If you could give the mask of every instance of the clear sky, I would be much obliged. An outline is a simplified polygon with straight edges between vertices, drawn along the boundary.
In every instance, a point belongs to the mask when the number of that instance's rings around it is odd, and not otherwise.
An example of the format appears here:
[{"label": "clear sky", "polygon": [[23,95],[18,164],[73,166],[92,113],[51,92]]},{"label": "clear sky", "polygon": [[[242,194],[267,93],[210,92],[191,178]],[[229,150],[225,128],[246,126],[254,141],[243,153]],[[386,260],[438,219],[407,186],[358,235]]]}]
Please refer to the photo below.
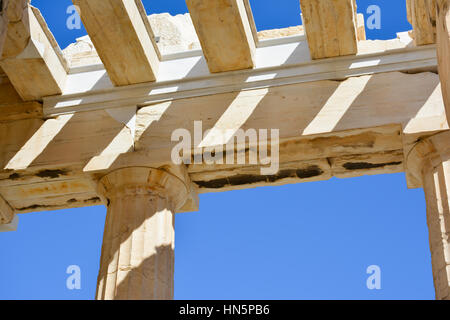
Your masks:
[{"label": "clear sky", "polygon": [[[329,181],[202,195],[200,212],[176,215],[175,299],[434,299],[424,196],[422,190],[407,190],[404,173],[348,179],[333,179]],[[18,232],[0,233],[0,299],[94,299],[106,209],[102,207],[85,208],[21,215]],[[301,24],[299,0],[252,0],[252,5],[258,30],[286,27]],[[381,29],[367,31],[369,39],[387,39],[395,37],[396,32],[409,30],[404,0],[358,0],[358,12],[365,13],[370,5],[378,5],[381,9]],[[86,34],[85,30],[67,30],[66,25],[68,0],[32,0],[32,4],[40,9],[59,43],[63,49],[76,38]],[[143,0],[148,13],[169,12],[174,14],[187,12],[184,0]],[[66,268],[72,264],[81,267],[81,290],[68,290],[66,286]],[[365,284],[369,275],[365,270],[372,265],[380,266],[381,273],[381,290],[369,290]]]}]

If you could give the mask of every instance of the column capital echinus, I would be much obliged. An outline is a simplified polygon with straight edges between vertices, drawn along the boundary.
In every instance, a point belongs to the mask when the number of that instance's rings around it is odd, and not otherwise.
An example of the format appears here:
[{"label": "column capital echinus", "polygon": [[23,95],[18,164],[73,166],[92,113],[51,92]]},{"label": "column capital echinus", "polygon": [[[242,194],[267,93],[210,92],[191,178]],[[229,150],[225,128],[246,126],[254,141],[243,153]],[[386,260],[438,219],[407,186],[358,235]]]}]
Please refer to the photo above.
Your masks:
[{"label": "column capital echinus", "polygon": [[447,131],[441,132],[426,138],[419,141],[416,144],[406,157],[406,169],[409,174],[414,177],[418,183],[423,184],[423,173],[432,171],[442,163],[450,159],[450,130]]},{"label": "column capital echinus", "polygon": [[188,197],[189,191],[187,177],[181,173],[181,170],[172,170],[164,168],[136,167],[127,167],[112,171],[101,178],[98,184],[98,192],[104,196],[109,203],[115,198],[132,197],[142,195],[151,195],[163,197],[168,199],[172,205],[173,210],[177,210],[184,205]]}]

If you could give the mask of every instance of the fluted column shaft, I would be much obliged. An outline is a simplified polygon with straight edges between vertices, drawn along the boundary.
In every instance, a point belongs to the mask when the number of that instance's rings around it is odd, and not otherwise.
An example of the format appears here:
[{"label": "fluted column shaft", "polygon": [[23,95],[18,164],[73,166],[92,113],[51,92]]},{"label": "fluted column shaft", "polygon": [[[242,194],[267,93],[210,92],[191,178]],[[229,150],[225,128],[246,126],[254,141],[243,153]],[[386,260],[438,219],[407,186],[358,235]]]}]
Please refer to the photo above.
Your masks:
[{"label": "fluted column shaft", "polygon": [[450,123],[450,0],[436,0],[436,22],[437,44],[437,48],[438,66],[442,92],[447,115],[448,122]]},{"label": "fluted column shaft", "polygon": [[104,300],[118,299],[123,300],[164,300],[173,299],[174,289],[174,212],[186,196],[186,188],[180,179],[164,171],[146,168],[127,168],[115,171],[104,177],[100,182],[101,189],[108,202],[108,209],[105,227],[97,291],[97,299]]},{"label": "fluted column shaft", "polygon": [[446,131],[435,135],[419,142],[410,153],[407,160],[407,170],[419,181],[421,181],[425,192],[427,211],[427,221],[429,236],[429,242],[431,254],[433,277],[434,281],[436,300],[450,299],[450,204],[449,200],[450,188],[450,131]]},{"label": "fluted column shaft", "polygon": [[427,222],[429,233],[429,242],[432,259],[432,266],[435,289],[437,299],[450,299],[450,245],[449,241],[450,229],[449,191],[450,183],[450,161],[445,161],[440,163],[437,167],[425,167],[423,181],[427,207]]}]

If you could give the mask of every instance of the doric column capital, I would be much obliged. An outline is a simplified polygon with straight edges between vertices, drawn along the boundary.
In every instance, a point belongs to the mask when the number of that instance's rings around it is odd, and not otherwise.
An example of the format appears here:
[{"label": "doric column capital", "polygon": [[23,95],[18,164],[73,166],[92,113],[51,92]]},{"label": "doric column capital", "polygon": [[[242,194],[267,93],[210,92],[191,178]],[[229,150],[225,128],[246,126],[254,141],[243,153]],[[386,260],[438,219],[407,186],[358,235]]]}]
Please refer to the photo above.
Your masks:
[{"label": "doric column capital", "polygon": [[109,201],[119,197],[146,195],[151,195],[160,196],[168,199],[173,206],[173,210],[178,210],[185,203],[189,193],[188,182],[184,180],[182,176],[168,170],[145,167],[128,167],[115,170],[105,175],[99,180],[98,191]]},{"label": "doric column capital", "polygon": [[423,183],[423,178],[424,170],[432,170],[445,161],[450,160],[450,131],[445,131],[423,139],[416,144],[406,157],[406,169],[418,182]]}]

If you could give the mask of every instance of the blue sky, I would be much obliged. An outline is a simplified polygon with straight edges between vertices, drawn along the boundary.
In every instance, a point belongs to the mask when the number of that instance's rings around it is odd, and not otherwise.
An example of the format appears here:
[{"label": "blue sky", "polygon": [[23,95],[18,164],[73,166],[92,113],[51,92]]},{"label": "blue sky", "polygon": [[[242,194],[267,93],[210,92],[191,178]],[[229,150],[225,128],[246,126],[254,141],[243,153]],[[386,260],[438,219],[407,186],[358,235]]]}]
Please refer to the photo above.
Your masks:
[{"label": "blue sky", "polygon": [[[434,295],[423,190],[407,190],[404,173],[348,179],[333,179],[329,181],[202,195],[200,212],[176,215],[175,299],[433,299]],[[0,299],[94,299],[106,209],[102,207],[87,208],[21,215],[18,232],[0,234]],[[252,5],[258,30],[292,26],[300,24],[299,0],[252,0]],[[357,0],[359,12],[365,13],[369,5],[379,5],[382,17],[380,30],[368,30],[367,34],[369,39],[387,39],[411,28],[406,19],[405,1]],[[67,30],[66,25],[68,0],[32,0],[32,4],[41,10],[62,48],[84,34],[85,30]],[[148,13],[169,12],[174,14],[187,12],[184,0],[143,0]],[[66,285],[66,268],[72,264],[81,267],[81,290],[67,290]],[[365,284],[369,275],[365,271],[369,265],[378,265],[381,269],[381,290],[369,290]]]}]

